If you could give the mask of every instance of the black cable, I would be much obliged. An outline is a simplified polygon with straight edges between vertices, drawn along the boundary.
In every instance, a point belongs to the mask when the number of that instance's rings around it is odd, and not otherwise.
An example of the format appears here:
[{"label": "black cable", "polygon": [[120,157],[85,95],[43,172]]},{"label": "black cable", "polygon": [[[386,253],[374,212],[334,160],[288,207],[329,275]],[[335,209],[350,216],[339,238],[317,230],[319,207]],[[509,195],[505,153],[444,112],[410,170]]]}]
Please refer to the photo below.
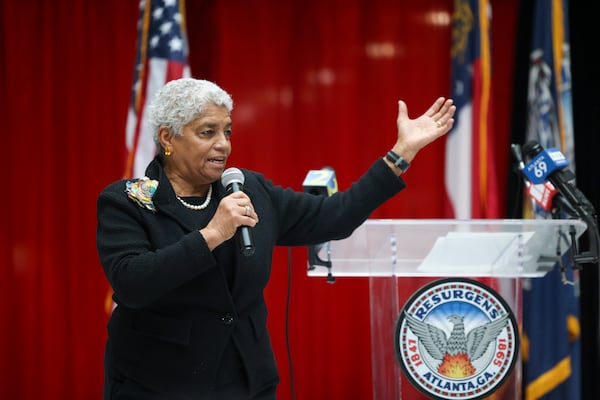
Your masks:
[{"label": "black cable", "polygon": [[516,192],[515,195],[513,199],[513,206],[511,207],[511,211],[509,217],[510,218],[522,218],[523,199],[524,193],[523,195],[522,189],[523,185],[518,185],[516,189],[515,188]]},{"label": "black cable", "polygon": [[286,302],[285,321],[285,333],[287,352],[290,379],[290,383],[291,399],[294,400],[295,398],[295,390],[293,370],[292,361],[291,351],[291,347],[289,341],[289,313],[291,294],[292,260],[292,248],[288,246],[288,286]]}]

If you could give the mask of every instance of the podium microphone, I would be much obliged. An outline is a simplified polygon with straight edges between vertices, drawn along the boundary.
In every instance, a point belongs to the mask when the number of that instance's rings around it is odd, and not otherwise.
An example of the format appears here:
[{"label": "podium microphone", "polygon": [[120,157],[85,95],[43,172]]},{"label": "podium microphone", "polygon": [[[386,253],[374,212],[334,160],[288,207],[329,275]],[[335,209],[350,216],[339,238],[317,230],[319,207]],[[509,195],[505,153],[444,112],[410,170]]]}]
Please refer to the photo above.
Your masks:
[{"label": "podium microphone", "polygon": [[532,184],[542,184],[548,181],[560,192],[554,197],[560,199],[559,194],[565,197],[565,203],[571,206],[571,215],[582,219],[586,224],[588,229],[589,251],[580,252],[572,235],[572,241],[576,253],[573,258],[576,265],[588,263],[599,264],[600,238],[596,218],[596,213],[592,204],[574,184],[575,176],[573,172],[567,168],[569,163],[565,156],[556,148],[544,149],[538,142],[530,141],[523,146],[523,151],[531,160],[523,167],[523,172]]},{"label": "podium microphone", "polygon": [[[245,178],[242,172],[237,168],[232,167],[225,170],[221,177],[221,183],[228,193],[238,192],[243,190],[243,185]],[[250,256],[254,254],[255,249],[251,232],[250,227],[246,226],[240,226],[237,231],[236,235],[239,245],[241,253],[246,256]]]},{"label": "podium microphone", "polygon": [[575,176],[573,172],[566,167],[570,164],[565,156],[556,148],[544,149],[538,142],[530,141],[523,146],[523,151],[531,160],[524,166],[524,173],[532,183],[543,183],[546,181],[550,181],[574,208],[579,217],[591,216],[595,217],[596,213],[592,204],[574,184]]},{"label": "podium microphone", "polygon": [[[305,178],[303,182],[303,188],[304,192],[319,196],[324,196],[328,197],[338,191],[338,187],[336,178],[336,174],[333,168],[329,167],[324,167],[320,170],[310,170]],[[328,242],[308,246],[308,256],[309,270],[313,270],[318,266],[323,266],[328,268],[328,272],[327,283],[335,283],[335,279],[332,274],[331,270],[332,266],[329,249],[331,244]],[[324,260],[319,256],[319,252],[324,249],[327,251],[328,260]]]},{"label": "podium microphone", "polygon": [[530,182],[528,177],[525,173],[525,164],[522,158],[521,147],[516,144],[512,144],[511,149],[515,163],[515,171],[522,176],[526,189],[527,195],[540,207],[545,211],[552,212],[557,209],[560,209],[569,215],[574,216],[579,215],[575,209],[559,192],[550,182],[537,183],[537,184]]},{"label": "podium microphone", "polygon": [[338,187],[336,178],[336,174],[333,168],[325,166],[320,170],[310,170],[305,178],[303,182],[303,190],[308,193],[329,197],[334,193],[338,191]]}]

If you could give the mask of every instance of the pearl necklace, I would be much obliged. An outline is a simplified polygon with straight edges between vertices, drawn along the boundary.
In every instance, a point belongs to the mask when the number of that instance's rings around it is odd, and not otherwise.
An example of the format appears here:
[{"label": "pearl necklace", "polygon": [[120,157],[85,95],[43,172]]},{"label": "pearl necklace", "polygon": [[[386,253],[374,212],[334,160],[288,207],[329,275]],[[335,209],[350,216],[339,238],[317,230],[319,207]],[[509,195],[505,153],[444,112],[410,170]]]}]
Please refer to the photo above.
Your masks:
[{"label": "pearl necklace", "polygon": [[203,203],[199,205],[195,205],[188,203],[178,196],[176,196],[177,198],[186,208],[197,211],[205,209],[209,204],[211,199],[212,193],[212,184],[209,188],[206,199]]}]

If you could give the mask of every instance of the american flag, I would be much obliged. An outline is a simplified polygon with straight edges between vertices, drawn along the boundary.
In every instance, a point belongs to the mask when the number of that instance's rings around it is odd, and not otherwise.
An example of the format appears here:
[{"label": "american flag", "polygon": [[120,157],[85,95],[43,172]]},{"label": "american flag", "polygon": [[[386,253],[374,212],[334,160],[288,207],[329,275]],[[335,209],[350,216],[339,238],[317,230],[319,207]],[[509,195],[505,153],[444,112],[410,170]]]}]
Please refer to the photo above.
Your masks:
[{"label": "american flag", "polygon": [[184,0],[140,0],[140,17],[138,21],[138,31],[136,55],[136,60],[130,106],[129,106],[126,130],[127,161],[124,177],[140,177],[144,175],[145,168],[155,154],[155,146],[146,116],[146,105],[153,97],[156,91],[170,80],[191,76],[188,61],[188,45],[185,24],[185,7]]},{"label": "american flag", "polygon": [[[156,148],[146,116],[146,105],[153,97],[157,90],[170,80],[191,76],[188,61],[188,46],[185,25],[185,5],[184,0],[141,0],[136,52],[136,59],[130,105],[128,111],[125,140],[127,157],[123,178],[144,176],[146,167],[155,155]],[[113,289],[109,288],[105,301],[105,311],[110,315],[115,305],[112,299]]]}]

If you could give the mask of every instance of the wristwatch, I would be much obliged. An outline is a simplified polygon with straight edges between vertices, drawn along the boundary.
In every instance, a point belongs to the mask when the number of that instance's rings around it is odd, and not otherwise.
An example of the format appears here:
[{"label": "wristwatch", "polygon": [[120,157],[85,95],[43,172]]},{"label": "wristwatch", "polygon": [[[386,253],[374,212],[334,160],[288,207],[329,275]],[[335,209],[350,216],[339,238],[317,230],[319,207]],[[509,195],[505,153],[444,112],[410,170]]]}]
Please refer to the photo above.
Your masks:
[{"label": "wristwatch", "polygon": [[410,165],[410,163],[408,162],[403,158],[395,152],[391,150],[386,154],[385,158],[391,162],[402,171],[402,173],[406,172]]}]

